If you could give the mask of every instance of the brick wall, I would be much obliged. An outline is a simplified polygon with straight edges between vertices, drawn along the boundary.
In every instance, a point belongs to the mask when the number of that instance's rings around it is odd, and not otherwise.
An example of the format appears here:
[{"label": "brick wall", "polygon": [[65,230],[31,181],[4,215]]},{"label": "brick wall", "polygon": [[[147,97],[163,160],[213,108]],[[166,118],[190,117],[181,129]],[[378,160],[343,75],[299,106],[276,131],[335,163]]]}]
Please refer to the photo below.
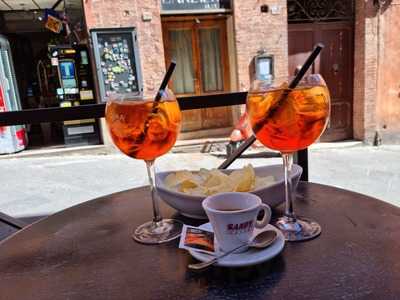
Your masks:
[{"label": "brick wall", "polygon": [[[83,2],[88,29],[95,28],[126,27],[137,27],[141,67],[143,76],[144,90],[145,95],[153,96],[160,83],[165,72],[165,62],[164,58],[160,11],[160,1],[156,0],[142,0],[138,1],[130,0],[87,0]],[[151,14],[151,21],[142,21],[142,13]]]},{"label": "brick wall", "polygon": [[379,64],[378,82],[377,115],[377,129],[384,144],[391,143],[400,144],[400,122],[400,57],[399,40],[400,32],[400,0],[393,0],[387,7],[383,7],[378,20],[379,36],[378,60]]},{"label": "brick wall", "polygon": [[367,143],[373,143],[376,130],[376,115],[377,93],[378,50],[378,32],[377,11],[373,4],[373,0],[356,0],[355,44],[354,89],[353,121],[354,125],[354,138],[363,140]]},{"label": "brick wall", "polygon": [[[287,15],[286,0],[255,0],[237,1],[233,1],[234,7],[234,16],[235,38],[237,53],[237,72],[238,86],[240,90],[248,90],[250,83],[250,79],[249,72],[252,59],[261,48],[265,48],[269,53],[274,55],[275,59],[275,76],[286,76],[288,71],[287,20]],[[280,14],[272,15],[271,12],[265,13],[260,13],[260,8],[261,4],[276,5],[280,6]]]},{"label": "brick wall", "polygon": [[[393,61],[399,58],[396,36],[400,29],[390,33],[389,29],[398,28],[400,15],[399,0],[393,0],[382,12],[381,19],[378,23],[377,10],[373,5],[373,0],[356,0],[354,79],[354,99],[353,112],[354,138],[370,143],[374,141],[375,131],[395,133],[400,131],[398,119],[400,112],[398,97],[393,91],[400,89],[396,80],[400,75]],[[288,68],[288,53],[286,0],[234,0],[233,27],[234,50],[229,54],[233,56],[237,66],[236,75],[238,90],[247,90],[250,85],[251,62],[258,50],[264,48],[275,57],[275,76],[286,76]],[[165,67],[161,27],[159,0],[83,0],[88,28],[122,27],[131,26],[137,27],[145,94],[153,95],[165,71]],[[277,5],[281,7],[280,14],[261,13],[259,8],[263,3],[270,6]],[[152,21],[146,22],[142,21],[142,13],[151,13]],[[384,130],[383,126],[389,124],[390,128]],[[387,102],[389,96],[394,99]],[[394,109],[395,113],[389,114]]]},{"label": "brick wall", "polygon": [[[287,53],[287,23],[286,0],[248,0],[244,1],[234,1],[234,12],[235,44],[237,51],[237,61],[238,65],[237,76],[240,90],[247,90],[250,84],[249,75],[249,69],[252,59],[260,48],[264,48],[275,57],[275,72],[277,76],[287,75],[288,64]],[[133,26],[137,27],[140,47],[140,51],[145,91],[153,91],[162,78],[165,68],[161,27],[159,0],[143,0],[139,1],[129,0],[85,0],[84,4],[85,14],[88,28],[100,28]],[[259,7],[263,4],[280,6],[280,14],[276,15],[270,13],[261,13]],[[142,15],[145,11],[152,14],[152,20],[148,22],[142,22]]]}]

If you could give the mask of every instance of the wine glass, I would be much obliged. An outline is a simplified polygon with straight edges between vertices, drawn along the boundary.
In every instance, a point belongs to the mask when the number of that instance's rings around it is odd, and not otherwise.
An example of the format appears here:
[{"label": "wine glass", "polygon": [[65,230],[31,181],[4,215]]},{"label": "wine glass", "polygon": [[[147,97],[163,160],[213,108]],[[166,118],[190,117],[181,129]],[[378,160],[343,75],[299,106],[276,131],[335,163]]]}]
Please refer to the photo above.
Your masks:
[{"label": "wine glass", "polygon": [[293,153],[306,148],[318,139],[325,130],[330,114],[330,96],[325,82],[320,74],[312,74],[307,76],[293,89],[288,89],[287,80],[280,79],[272,81],[255,81],[247,97],[247,110],[253,131],[257,139],[265,146],[274,150],[280,151],[283,159],[285,186],[285,198],[286,206],[284,216],[277,220],[276,225],[283,233],[288,241],[298,241],[311,239],[319,235],[321,231],[320,225],[311,219],[295,216],[293,209],[292,183],[290,175],[293,158]]},{"label": "wine glass", "polygon": [[176,141],[180,129],[181,119],[181,113],[176,99],[173,93],[166,89],[162,94],[160,101],[156,101],[151,99],[137,99],[115,94],[111,95],[106,107],[106,120],[112,140],[119,150],[128,156],[134,158],[144,160],[146,164],[150,187],[153,209],[153,220],[145,223],[136,228],[132,236],[134,240],[146,244],[157,244],[170,241],[180,236],[181,230],[183,224],[179,221],[171,219],[163,219],[161,216],[158,201],[158,197],[155,184],[155,172],[154,163],[156,158],[166,153],[172,148]]}]

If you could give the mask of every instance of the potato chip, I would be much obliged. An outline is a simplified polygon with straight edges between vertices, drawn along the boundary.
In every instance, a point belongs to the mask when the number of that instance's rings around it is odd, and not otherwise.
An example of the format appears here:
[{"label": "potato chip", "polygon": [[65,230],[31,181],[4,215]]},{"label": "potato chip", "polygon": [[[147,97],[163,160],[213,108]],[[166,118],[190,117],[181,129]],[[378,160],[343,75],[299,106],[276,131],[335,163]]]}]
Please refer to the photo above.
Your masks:
[{"label": "potato chip", "polygon": [[195,181],[195,180],[190,179],[186,179],[180,183],[179,188],[182,191],[189,190],[187,189],[192,189],[198,187],[200,183]]},{"label": "potato chip", "polygon": [[276,182],[273,176],[257,177],[251,163],[241,169],[233,171],[229,174],[226,174],[217,169],[209,170],[201,168],[199,172],[181,171],[169,174],[164,180],[164,184],[172,190],[195,196],[206,196],[224,192],[249,192],[261,188],[267,187]]},{"label": "potato chip", "polygon": [[221,180],[218,176],[214,176],[212,175],[208,177],[206,181],[205,179],[203,186],[207,188],[208,188],[219,185],[223,182]]},{"label": "potato chip", "polygon": [[210,176],[205,180],[204,185],[205,187],[209,188],[223,184],[225,184],[229,181],[229,176],[217,170],[214,170],[210,171]]},{"label": "potato chip", "polygon": [[242,176],[243,170],[236,170],[232,172],[229,175],[229,176],[232,180],[236,182],[236,181],[239,182],[242,178]]},{"label": "potato chip", "polygon": [[218,194],[216,193],[230,192],[234,191],[235,187],[231,181],[229,180],[223,182],[219,185],[208,188],[206,194],[209,195]]},{"label": "potato chip", "polygon": [[244,167],[241,173],[242,173],[242,179],[236,187],[235,191],[240,192],[247,192],[252,190],[254,186],[255,182],[255,173],[253,167],[250,165]]},{"label": "potato chip", "polygon": [[199,177],[205,180],[210,176],[210,171],[204,168],[201,168],[199,172],[198,173]]},{"label": "potato chip", "polygon": [[194,178],[192,172],[185,170],[182,171],[178,171],[174,173],[169,174],[164,180],[164,184],[168,187],[172,187],[177,185],[184,181],[185,180]]},{"label": "potato chip", "polygon": [[207,194],[207,189],[201,186],[197,186],[196,188],[193,188],[185,190],[185,194],[191,195],[194,196],[206,196]]}]

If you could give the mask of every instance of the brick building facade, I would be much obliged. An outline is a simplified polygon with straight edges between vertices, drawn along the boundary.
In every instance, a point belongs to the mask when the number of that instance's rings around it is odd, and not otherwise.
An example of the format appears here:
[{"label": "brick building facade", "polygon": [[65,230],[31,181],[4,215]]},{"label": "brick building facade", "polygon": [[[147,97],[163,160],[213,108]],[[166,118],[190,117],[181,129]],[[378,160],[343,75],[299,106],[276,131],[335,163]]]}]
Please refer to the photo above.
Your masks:
[{"label": "brick building facade", "polygon": [[377,144],[382,143],[400,143],[400,101],[400,84],[398,79],[400,75],[399,67],[400,63],[399,56],[399,46],[398,37],[400,33],[400,1],[394,0],[392,1],[356,1],[355,37],[354,96],[354,138]]},{"label": "brick building facade", "polygon": [[377,17],[377,32],[379,37],[377,51],[378,79],[378,95],[376,105],[376,126],[379,137],[383,143],[400,143],[400,79],[400,72],[399,68],[400,64],[399,46],[400,26],[400,0],[393,0],[385,4],[381,9]]},{"label": "brick building facade", "polygon": [[[167,31],[180,22],[191,22],[208,24],[214,20],[223,19],[226,30],[226,43],[227,54],[226,62],[229,72],[228,91],[248,90],[252,76],[252,65],[254,56],[263,48],[274,57],[274,76],[286,76],[290,71],[291,59],[294,40],[290,34],[295,26],[297,30],[314,30],[310,23],[288,27],[288,4],[302,1],[270,0],[261,0],[232,1],[231,9],[222,12],[210,10],[199,11],[183,10],[171,13],[162,10],[161,0],[84,0],[84,10],[88,29],[96,28],[135,27],[138,34],[140,58],[143,76],[144,94],[153,95],[164,73],[169,51],[166,46]],[[400,32],[400,23],[396,17],[400,16],[399,1],[354,0],[354,15],[345,22],[337,21],[342,29],[337,31],[337,38],[349,37],[350,60],[343,60],[343,67],[333,61],[332,65],[336,76],[340,75],[335,68],[347,67],[344,72],[350,76],[351,83],[347,106],[338,107],[337,116],[333,110],[333,119],[338,118],[349,119],[346,125],[350,127],[346,135],[330,135],[334,137],[354,138],[370,143],[376,142],[381,138],[383,142],[400,142],[396,137],[400,131],[399,84],[396,80],[399,71],[396,67],[399,57],[395,38]],[[206,129],[207,133],[227,133],[240,114],[240,110],[234,108],[229,123],[212,123],[214,127],[226,127],[224,131],[205,126],[204,118],[222,116],[223,112],[219,111],[204,113],[202,125],[196,129]],[[322,35],[332,32],[332,21],[319,20],[313,24],[317,26],[319,22],[328,29],[320,31]],[[328,50],[337,44],[335,37],[327,36]],[[186,134],[186,137],[199,136],[199,130],[192,134]],[[187,115],[195,123],[196,115]],[[268,7],[267,11],[262,12],[261,6]],[[329,63],[338,58],[331,56]],[[320,70],[330,70],[330,65]],[[199,1],[185,1],[192,4]],[[342,111],[345,107],[349,108],[346,112]],[[197,34],[201,28],[193,31]]]},{"label": "brick building facade", "polygon": [[270,6],[273,5],[280,8],[279,14],[275,15],[260,12],[260,1],[251,1],[234,1],[234,8],[233,13],[235,26],[234,33],[236,49],[237,68],[238,80],[238,86],[240,90],[247,90],[250,85],[249,65],[259,49],[267,49],[268,53],[274,55],[275,63],[275,76],[286,76],[288,71],[287,34],[287,25],[286,0],[274,0],[262,1],[262,3]]}]

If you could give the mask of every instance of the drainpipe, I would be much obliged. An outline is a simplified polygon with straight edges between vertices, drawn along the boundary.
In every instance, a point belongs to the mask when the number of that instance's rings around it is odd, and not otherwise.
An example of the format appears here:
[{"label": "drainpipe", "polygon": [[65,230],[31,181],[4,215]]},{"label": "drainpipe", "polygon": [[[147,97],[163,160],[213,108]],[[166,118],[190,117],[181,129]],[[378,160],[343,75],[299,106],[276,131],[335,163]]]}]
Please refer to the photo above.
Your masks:
[{"label": "drainpipe", "polygon": [[382,144],[382,140],[380,135],[378,131],[376,131],[375,134],[373,142],[373,146],[380,146]]}]

